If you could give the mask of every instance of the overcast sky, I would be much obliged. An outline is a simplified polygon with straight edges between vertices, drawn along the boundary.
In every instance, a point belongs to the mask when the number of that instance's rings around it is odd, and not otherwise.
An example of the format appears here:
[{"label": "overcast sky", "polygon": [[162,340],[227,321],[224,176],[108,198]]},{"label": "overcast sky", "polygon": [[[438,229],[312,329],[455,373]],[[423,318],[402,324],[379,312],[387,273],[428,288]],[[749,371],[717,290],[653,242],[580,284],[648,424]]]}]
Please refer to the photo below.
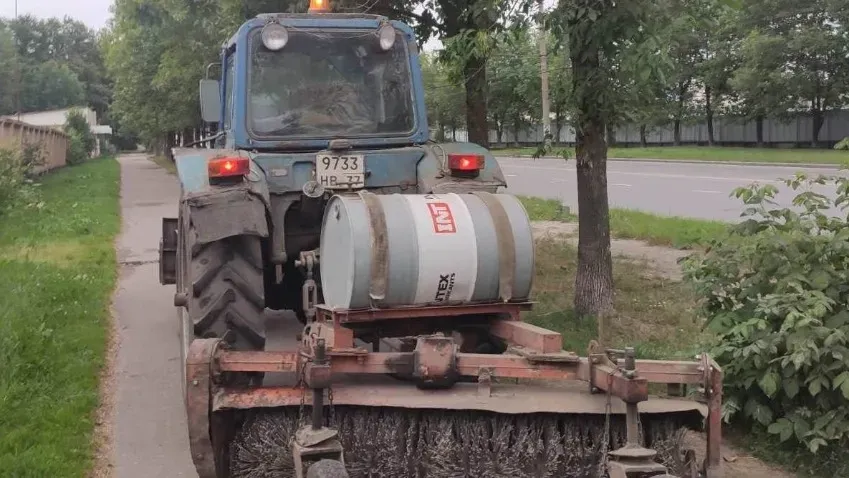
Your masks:
[{"label": "overcast sky", "polygon": [[[114,0],[17,0],[18,15],[31,14],[39,18],[60,17],[69,16],[83,22],[92,28],[97,29],[105,27],[110,17],[109,8]],[[15,15],[15,0],[0,0],[0,17],[11,18]],[[424,47],[425,51],[441,47],[441,41],[431,40]],[[547,8],[551,8],[557,0],[543,0]]]},{"label": "overcast sky", "polygon": [[[19,15],[30,14],[40,18],[56,17],[61,18],[66,15],[83,22],[92,28],[99,29],[105,26],[110,16],[109,10],[112,0],[17,0]],[[13,18],[15,11],[15,0],[0,0],[0,17]]]}]

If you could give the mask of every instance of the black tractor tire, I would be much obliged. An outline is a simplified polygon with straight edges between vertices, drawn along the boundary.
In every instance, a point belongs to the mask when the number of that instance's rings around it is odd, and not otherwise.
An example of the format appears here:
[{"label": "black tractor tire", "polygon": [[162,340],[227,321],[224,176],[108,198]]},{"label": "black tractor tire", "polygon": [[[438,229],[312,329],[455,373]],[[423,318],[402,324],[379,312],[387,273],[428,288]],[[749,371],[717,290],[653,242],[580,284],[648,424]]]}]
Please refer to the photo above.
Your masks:
[{"label": "black tractor tire", "polygon": [[311,465],[308,469],[306,478],[350,478],[344,466],[340,461],[327,459],[323,459]]},{"label": "black tractor tire", "polygon": [[195,338],[223,338],[232,350],[264,350],[266,338],[263,312],[265,307],[263,273],[262,238],[244,235],[231,237],[205,244],[190,246],[191,256],[188,266],[188,279],[185,284],[188,297],[188,312],[194,326]]}]

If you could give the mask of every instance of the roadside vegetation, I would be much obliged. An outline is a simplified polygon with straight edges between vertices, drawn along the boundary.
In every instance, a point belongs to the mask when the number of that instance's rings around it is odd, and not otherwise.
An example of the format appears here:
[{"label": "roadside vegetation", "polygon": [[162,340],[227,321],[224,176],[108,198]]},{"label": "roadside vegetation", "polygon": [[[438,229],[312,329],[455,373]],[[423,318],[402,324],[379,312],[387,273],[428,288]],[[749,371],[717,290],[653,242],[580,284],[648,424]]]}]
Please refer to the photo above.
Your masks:
[{"label": "roadside vegetation", "polygon": [[171,174],[177,174],[176,164],[163,155],[154,155],[149,157],[149,159],[156,164],[164,169]]},{"label": "roadside vegetation", "polygon": [[[610,224],[613,237],[621,239],[635,239],[644,241],[651,245],[667,246],[682,249],[690,249],[706,247],[713,241],[722,238],[727,232],[729,224],[722,222],[661,215],[633,210],[611,208],[610,213]],[[532,221],[556,221],[570,223],[577,223],[577,216],[558,200],[523,196],[519,197]]]},{"label": "roadside vegetation", "polygon": [[[658,147],[608,148],[608,158],[619,159],[697,160],[702,161],[768,163],[809,164],[826,164],[840,166],[849,163],[849,154],[845,151],[841,151],[818,149],[779,149],[695,146],[691,147],[681,147],[670,146]],[[493,155],[505,157],[513,156],[530,158],[537,150],[536,146],[525,148],[515,148],[493,149]],[[552,150],[557,151],[563,149],[570,150],[570,147],[556,147]],[[552,152],[551,157],[561,157]]]},{"label": "roadside vegetation", "polygon": [[[2,476],[40,476],[83,477],[92,462],[95,413],[99,400],[98,384],[106,347],[110,298],[116,279],[116,262],[113,240],[119,229],[119,165],[113,158],[100,158],[51,172],[38,179],[22,182],[15,195],[5,194],[0,200],[0,288],[4,291],[0,313],[0,460]],[[0,150],[0,169],[10,170],[8,159],[16,154]],[[0,181],[8,180],[1,174]]]},{"label": "roadside vegetation", "polygon": [[[771,447],[753,442],[752,448],[761,452],[771,449],[770,458],[791,464],[802,471],[819,476],[849,476],[849,312],[845,309],[849,298],[846,282],[849,271],[846,261],[849,250],[849,222],[846,217],[829,217],[823,211],[849,202],[849,180],[838,177],[809,178],[800,174],[785,183],[798,192],[794,202],[803,209],[797,212],[771,206],[778,189],[772,185],[739,188],[735,193],[749,207],[746,219],[733,229],[732,234],[703,255],[690,257],[685,263],[685,276],[695,287],[708,327],[716,337],[713,354],[724,368],[724,417],[736,426],[770,435],[769,443],[782,443]],[[815,183],[836,185],[837,197],[831,198],[809,191]]]},{"label": "roadside vegetation", "polygon": [[[793,211],[771,205],[777,190],[773,185],[742,187],[734,192],[748,212],[739,224],[727,225],[611,210],[611,229],[615,237],[627,236],[672,245],[688,244],[696,250],[682,261],[684,281],[672,281],[650,273],[650,266],[623,259],[614,259],[615,313],[607,324],[612,347],[635,346],[641,357],[663,359],[686,358],[707,349],[724,368],[724,414],[729,440],[757,456],[806,477],[849,476],[849,320],[846,258],[849,253],[849,222],[846,218],[826,216],[822,211],[849,201],[849,180],[836,177],[808,177],[801,174],[785,182],[797,192],[796,202],[802,209]],[[536,310],[529,314],[529,322],[563,332],[565,348],[583,353],[587,342],[599,335],[598,323],[592,318],[579,318],[573,311],[572,285],[575,279],[576,253],[574,246],[551,240],[539,241],[535,290]],[[534,220],[575,221],[558,201],[521,198]],[[835,199],[810,192],[812,184],[834,184],[840,192]]]},{"label": "roadside vegetation", "polygon": [[[705,349],[709,335],[701,329],[703,321],[697,317],[695,295],[689,284],[663,278],[653,271],[650,264],[618,257],[614,262],[614,277],[616,289],[615,315],[606,334],[612,347],[634,346],[640,359],[688,359]],[[537,241],[536,275],[534,281],[534,300],[538,303],[526,319],[531,323],[563,334],[564,349],[584,355],[589,341],[598,337],[598,322],[592,318],[581,318],[576,315],[573,308],[575,275],[577,268],[577,249],[561,240],[547,238]]]}]

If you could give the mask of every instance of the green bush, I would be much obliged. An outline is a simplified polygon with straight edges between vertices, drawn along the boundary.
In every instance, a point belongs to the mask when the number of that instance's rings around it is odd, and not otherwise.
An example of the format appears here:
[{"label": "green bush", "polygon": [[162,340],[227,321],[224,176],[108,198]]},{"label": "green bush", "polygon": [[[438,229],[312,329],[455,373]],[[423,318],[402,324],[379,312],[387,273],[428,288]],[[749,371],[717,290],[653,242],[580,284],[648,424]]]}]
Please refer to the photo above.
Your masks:
[{"label": "green bush", "polygon": [[[749,425],[758,424],[785,442],[791,439],[803,444],[813,453],[825,446],[849,444],[849,262],[849,227],[846,216],[830,217],[828,209],[849,205],[849,179],[819,176],[812,180],[801,174],[784,182],[797,192],[792,208],[775,207],[776,187],[771,185],[740,188],[734,194],[747,205],[743,222],[733,228],[728,237],[713,243],[711,249],[702,257],[692,257],[684,262],[685,274],[696,287],[710,328],[718,335],[713,353],[724,368],[724,418]],[[814,185],[837,186],[837,198],[833,200],[814,191]]]},{"label": "green bush", "polygon": [[86,161],[90,156],[90,154],[86,148],[84,139],[81,134],[76,131],[71,131],[69,134],[69,138],[68,147],[66,155],[66,160],[67,164],[72,165],[80,164]]},{"label": "green bush", "polygon": [[37,205],[37,196],[35,186],[31,178],[35,167],[43,162],[42,150],[36,145],[25,144],[22,148],[0,147],[0,215],[14,207]]},{"label": "green bush", "polygon": [[96,143],[96,139],[90,127],[83,114],[77,110],[72,110],[67,114],[64,130],[70,136],[69,140],[66,160],[68,164],[72,165],[81,163],[88,159],[94,150]]}]

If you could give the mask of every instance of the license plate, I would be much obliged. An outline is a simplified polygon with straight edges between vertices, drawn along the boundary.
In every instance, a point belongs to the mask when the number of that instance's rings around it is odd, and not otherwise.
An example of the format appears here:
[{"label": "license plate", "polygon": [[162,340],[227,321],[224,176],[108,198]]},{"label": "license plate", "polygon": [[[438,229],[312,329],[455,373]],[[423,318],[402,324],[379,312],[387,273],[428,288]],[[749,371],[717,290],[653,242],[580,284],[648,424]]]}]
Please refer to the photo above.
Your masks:
[{"label": "license plate", "polygon": [[326,154],[318,154],[316,158],[316,181],[326,188],[332,189],[365,188],[365,173],[364,156],[355,154],[342,155]]}]

